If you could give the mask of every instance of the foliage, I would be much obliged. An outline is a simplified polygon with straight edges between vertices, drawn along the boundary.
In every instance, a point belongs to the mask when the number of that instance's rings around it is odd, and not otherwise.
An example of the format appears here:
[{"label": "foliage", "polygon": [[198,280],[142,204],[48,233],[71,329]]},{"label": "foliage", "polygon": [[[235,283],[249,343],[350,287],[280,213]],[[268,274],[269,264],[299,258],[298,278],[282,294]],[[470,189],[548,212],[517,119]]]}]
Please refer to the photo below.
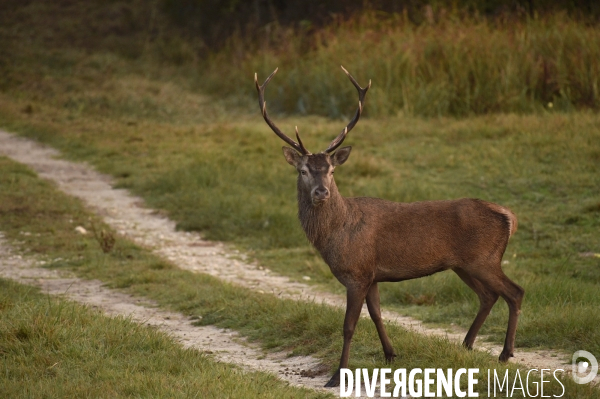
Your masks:
[{"label": "foliage", "polygon": [[353,89],[339,69],[340,62],[365,86],[371,78],[374,84],[367,97],[366,114],[372,116],[416,115],[423,116],[463,116],[503,112],[532,113],[600,108],[600,32],[595,25],[585,26],[561,14],[522,21],[515,19],[489,21],[484,18],[475,18],[440,12],[434,23],[416,26],[401,15],[385,17],[371,13],[320,30],[308,39],[299,29],[280,30],[278,35],[267,36],[255,46],[249,38],[233,37],[227,47],[214,55],[209,64],[209,77],[203,86],[216,95],[253,95],[245,82],[256,70],[261,81],[277,67],[281,69],[266,93],[272,110],[288,113],[318,114],[336,118],[352,114],[356,101]]},{"label": "foliage", "polygon": [[[335,118],[344,117],[353,112],[355,101],[353,90],[338,69],[339,64],[345,65],[364,86],[372,78],[373,86],[367,100],[366,116],[466,116],[501,112],[534,113],[549,111],[569,112],[576,109],[600,110],[600,34],[597,23],[567,13],[548,13],[527,17],[510,12],[488,17],[468,11],[469,7],[488,7],[478,2],[466,3],[466,8],[429,7],[419,22],[406,13],[383,13],[370,8],[352,17],[337,17],[320,26],[308,22],[295,24],[275,23],[249,29],[235,28],[231,34],[219,34],[219,46],[209,47],[205,39],[194,32],[195,27],[173,21],[169,16],[170,8],[191,19],[196,9],[212,22],[221,18],[225,19],[239,7],[246,20],[250,3],[232,1],[215,8],[210,1],[191,1],[146,4],[143,0],[106,2],[21,2],[10,0],[0,6],[0,91],[17,93],[35,84],[50,84],[43,79],[53,76],[85,73],[87,82],[95,77],[90,68],[103,73],[139,73],[165,77],[180,76],[186,84],[218,97],[245,102],[255,97],[250,81],[255,71],[262,80],[278,66],[281,70],[266,93],[272,110],[292,114],[317,114]],[[100,108],[111,108],[113,99],[99,98],[93,105]],[[220,10],[223,16],[212,18],[205,8]],[[82,64],[81,53],[97,57],[88,57]],[[76,94],[78,86],[69,89]],[[62,15],[47,19],[46,15]]]},{"label": "foliage", "polygon": [[471,15],[482,15],[492,19],[500,15],[521,18],[533,18],[537,15],[546,15],[553,12],[562,11],[585,20],[593,21],[600,16],[600,7],[592,0],[455,0],[451,2],[443,0],[368,0],[359,2],[350,0],[325,0],[249,1],[229,0],[225,1],[209,0],[160,0],[160,8],[175,23],[203,39],[210,48],[217,49],[232,33],[243,31],[245,35],[258,39],[260,31],[281,27],[302,27],[310,31],[321,28],[337,20],[352,19],[363,13],[375,12],[381,15],[392,14],[404,14],[412,23],[417,25],[431,21],[435,11],[450,8]]}]

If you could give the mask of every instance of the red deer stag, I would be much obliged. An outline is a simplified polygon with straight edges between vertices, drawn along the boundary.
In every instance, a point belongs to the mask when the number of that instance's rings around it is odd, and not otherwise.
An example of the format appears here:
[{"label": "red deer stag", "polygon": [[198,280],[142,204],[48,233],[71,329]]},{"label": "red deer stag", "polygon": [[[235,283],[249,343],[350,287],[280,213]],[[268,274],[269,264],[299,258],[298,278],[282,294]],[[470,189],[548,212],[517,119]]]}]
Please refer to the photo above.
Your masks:
[{"label": "red deer stag", "polygon": [[336,167],[346,162],[352,148],[348,146],[336,150],[359,120],[364,107],[364,100],[371,83],[363,89],[349,73],[342,67],[359,94],[358,108],[352,120],[322,153],[313,154],[305,148],[296,129],[296,142],[281,132],[268,116],[264,96],[265,88],[277,71],[272,72],[261,87],[255,75],[260,108],[264,119],[274,133],[293,148],[283,147],[284,159],[298,171],[297,184],[298,216],[308,239],[320,253],[334,275],[347,288],[347,304],[343,329],[343,347],[339,367],[325,387],[339,386],[340,369],[348,366],[350,343],[364,300],[378,332],[386,360],[391,362],[396,355],[382,323],[378,282],[390,282],[419,278],[451,268],[479,297],[480,308],[462,344],[471,350],[479,330],[499,296],[503,297],[509,308],[508,326],[504,346],[498,360],[505,362],[513,355],[515,336],[524,290],[508,278],[501,269],[501,261],[509,239],[517,229],[516,215],[506,207],[476,199],[467,199],[398,203],[369,197],[345,198],[339,193],[333,175]]}]

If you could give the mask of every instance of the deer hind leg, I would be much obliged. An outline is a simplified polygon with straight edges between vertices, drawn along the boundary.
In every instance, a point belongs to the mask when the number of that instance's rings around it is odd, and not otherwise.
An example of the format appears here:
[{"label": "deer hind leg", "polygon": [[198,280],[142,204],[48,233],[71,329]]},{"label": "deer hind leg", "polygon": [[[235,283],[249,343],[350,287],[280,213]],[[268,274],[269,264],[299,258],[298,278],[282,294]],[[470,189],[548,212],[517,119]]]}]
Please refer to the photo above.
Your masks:
[{"label": "deer hind leg", "polygon": [[516,330],[518,322],[518,318],[521,310],[521,305],[524,294],[524,289],[511,280],[502,273],[502,284],[503,290],[499,293],[507,303],[509,308],[509,318],[507,332],[503,350],[498,358],[502,362],[506,362],[509,358],[514,356],[514,345],[516,334]]},{"label": "deer hind leg", "polygon": [[375,325],[381,342],[383,347],[383,351],[387,362],[391,362],[396,356],[389,338],[386,332],[381,315],[380,306],[380,297],[377,283],[373,283],[369,289],[366,298],[367,307],[371,318]]},{"label": "deer hind leg", "polygon": [[504,346],[499,358],[500,362],[506,362],[509,358],[514,356],[514,344],[518,319],[520,313],[521,305],[524,294],[523,288],[516,284],[505,275],[499,265],[490,274],[490,270],[482,271],[486,269],[478,269],[482,272],[470,277],[480,282],[485,288],[502,297],[507,302],[509,309],[509,317],[507,331]]},{"label": "deer hind leg", "polygon": [[347,368],[348,364],[350,347],[351,342],[357,322],[360,316],[361,311],[369,286],[357,288],[351,287],[347,288],[347,304],[343,330],[344,343],[339,367],[326,385],[324,387],[335,387],[340,385],[340,370],[343,368]]},{"label": "deer hind leg", "polygon": [[500,295],[485,286],[482,282],[476,279],[463,270],[459,269],[454,269],[455,273],[477,294],[480,302],[480,308],[475,318],[464,339],[463,344],[467,349],[472,349],[476,337],[480,329]]}]

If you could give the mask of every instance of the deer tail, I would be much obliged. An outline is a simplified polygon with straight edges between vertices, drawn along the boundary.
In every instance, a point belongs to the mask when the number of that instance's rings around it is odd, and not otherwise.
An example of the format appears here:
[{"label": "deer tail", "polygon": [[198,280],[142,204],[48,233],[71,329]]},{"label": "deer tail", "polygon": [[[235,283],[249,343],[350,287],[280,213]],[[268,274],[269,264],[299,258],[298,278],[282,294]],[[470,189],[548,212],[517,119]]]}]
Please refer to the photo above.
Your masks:
[{"label": "deer tail", "polygon": [[509,234],[509,238],[517,231],[518,221],[516,216],[509,208],[498,205],[492,203],[488,203],[487,206],[495,212],[500,214],[504,216],[506,221],[508,225]]}]

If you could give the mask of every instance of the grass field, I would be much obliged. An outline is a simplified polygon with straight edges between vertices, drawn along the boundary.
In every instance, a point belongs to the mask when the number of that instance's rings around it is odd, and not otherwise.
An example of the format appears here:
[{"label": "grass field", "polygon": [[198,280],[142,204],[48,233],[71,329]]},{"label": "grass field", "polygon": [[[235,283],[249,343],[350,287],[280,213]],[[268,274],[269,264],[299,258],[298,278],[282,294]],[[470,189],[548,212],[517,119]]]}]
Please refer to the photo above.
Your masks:
[{"label": "grass field", "polygon": [[[86,4],[87,19],[78,19],[80,3],[54,21],[43,18],[57,6],[36,1],[6,12],[0,30],[0,126],[56,147],[71,159],[87,161],[145,199],[150,206],[165,210],[181,229],[201,231],[207,238],[232,242],[273,270],[300,280],[304,275],[327,289],[341,293],[342,288],[305,239],[296,218],[295,173],[281,156],[281,142],[263,122],[255,103],[252,78],[256,68],[260,79],[277,66],[282,67],[265,94],[274,111],[299,112],[298,102],[320,97],[330,102],[305,110],[335,117],[299,116],[272,113],[277,124],[291,135],[296,124],[311,151],[321,151],[346,123],[357,97],[338,65],[341,60],[361,83],[374,79],[365,107],[371,115],[360,122],[345,142],[355,148],[348,162],[335,173],[342,195],[379,197],[399,201],[476,197],[509,206],[519,217],[519,230],[509,244],[504,260],[507,275],[526,289],[516,347],[541,347],[600,353],[600,290],[600,258],[580,254],[600,252],[600,117],[595,111],[598,74],[597,29],[562,18],[518,25],[513,36],[486,23],[456,24],[413,30],[403,36],[411,49],[423,41],[443,50],[454,72],[471,54],[483,64],[465,62],[482,73],[474,82],[498,82],[510,78],[494,62],[512,70],[524,68],[514,51],[518,38],[521,48],[545,52],[548,65],[557,66],[546,95],[535,94],[535,82],[522,94],[514,88],[527,87],[516,78],[504,91],[476,85],[465,91],[476,94],[466,106],[465,93],[448,88],[457,82],[469,82],[469,76],[429,73],[456,80],[426,80],[427,86],[402,86],[416,75],[385,72],[396,63],[378,56],[383,64],[371,65],[353,55],[350,42],[367,44],[377,27],[367,20],[357,28],[345,25],[336,29],[356,29],[348,43],[325,41],[302,62],[294,63],[294,48],[268,47],[268,51],[242,55],[238,63],[231,63],[232,46],[206,64],[193,56],[193,43],[178,37],[158,18],[163,38],[149,40],[145,30],[134,23],[122,34],[124,19],[112,18],[113,25],[95,23],[120,14],[120,7],[141,7],[141,2],[115,3],[105,9],[93,1]],[[430,322],[468,327],[478,308],[476,296],[450,272],[414,281],[382,285],[382,303]],[[270,325],[273,314],[252,325],[255,314],[211,314],[212,304],[191,296],[173,300],[170,305],[190,312],[199,302],[206,321],[241,329],[252,337],[265,337],[265,346],[290,347],[302,353],[319,353],[332,365],[340,348],[310,341],[318,336],[330,341],[341,328],[341,314],[331,315],[334,311],[268,301],[259,306],[297,310],[290,324],[298,324],[313,312],[337,320],[334,331],[314,320],[298,336],[295,329],[284,342],[271,341],[262,324]],[[122,287],[132,284],[136,293],[152,293],[156,270],[138,273],[156,261],[139,255],[113,278],[98,267],[67,266]],[[503,340],[507,317],[506,305],[500,300],[481,331],[497,341]],[[197,275],[193,281],[224,301],[241,301],[240,310],[259,300],[250,293],[246,299],[232,298],[226,286]],[[363,325],[358,329],[370,331],[353,346],[367,348],[355,364],[366,364],[378,350],[374,331]],[[70,251],[60,239],[28,243],[35,252]],[[5,211],[3,229],[14,228],[14,234],[34,220]],[[424,97],[407,101],[390,98],[400,86]],[[572,84],[591,90],[591,102],[579,103]],[[453,47],[445,40],[449,28],[465,40]],[[185,281],[191,277],[166,266],[163,272]],[[487,36],[499,44],[493,47],[474,41]],[[427,57],[419,61],[410,72],[427,65]],[[308,82],[315,91],[302,100]],[[338,37],[340,31],[324,32],[327,38]],[[382,32],[403,34],[385,25]],[[91,34],[90,26],[108,31]],[[13,192],[18,181],[6,183]],[[123,251],[138,251],[125,244]],[[471,49],[468,55],[455,49]],[[390,335],[404,336],[400,329]]]},{"label": "grass field", "polygon": [[[151,206],[166,210],[182,229],[203,231],[207,238],[234,242],[274,270],[297,278],[306,275],[336,291],[341,289],[317,254],[309,247],[296,219],[294,171],[285,163],[280,152],[281,143],[261,120],[254,104],[245,105],[244,97],[214,99],[194,90],[195,75],[189,65],[157,64],[150,58],[135,58],[103,48],[90,52],[75,45],[65,48],[64,36],[70,32],[64,23],[49,40],[57,49],[36,47],[36,41],[27,49],[16,49],[8,76],[17,79],[0,94],[0,121],[5,127],[55,146],[71,158],[88,161],[119,179],[119,184],[144,197]],[[518,214],[521,227],[507,249],[505,272],[527,290],[517,342],[519,346],[546,346],[571,350],[583,348],[600,353],[600,332],[594,327],[600,316],[599,303],[600,259],[578,256],[582,252],[600,253],[597,231],[600,224],[600,179],[596,169],[600,160],[600,117],[589,111],[524,115],[498,114],[460,119],[443,118],[423,119],[401,116],[362,120],[347,140],[355,149],[349,162],[336,173],[338,185],[345,196],[374,196],[399,201],[476,197],[506,205]],[[426,320],[468,326],[477,308],[475,296],[452,274],[444,273],[430,278],[385,286],[382,293],[386,306],[397,306]],[[298,124],[308,146],[315,151],[324,148],[347,121],[310,117],[275,117],[279,126],[289,133]],[[505,304],[500,302],[482,331],[500,340],[506,323]],[[337,66],[330,71],[332,79],[351,91],[352,87]],[[271,84],[266,98],[277,93],[287,73],[283,69]],[[367,96],[367,108],[380,97],[375,89]],[[252,91],[252,72],[248,71],[247,88]],[[361,83],[374,76],[354,75]],[[36,21],[37,13],[24,14]],[[131,34],[131,43],[141,39]],[[44,61],[34,64],[34,56]]]},{"label": "grass field", "polygon": [[166,335],[123,318],[108,318],[89,308],[42,294],[36,289],[0,279],[0,352],[2,360],[0,364],[0,382],[3,396],[8,398],[127,397],[197,398],[218,397],[254,397],[289,398],[326,397],[310,391],[290,387],[270,374],[245,372],[232,366],[216,362],[192,349],[183,349]]},{"label": "grass field", "polygon": [[[295,354],[309,354],[323,360],[324,364],[335,367],[342,341],[340,331],[344,311],[315,303],[301,303],[229,285],[209,276],[183,271],[118,236],[114,248],[105,254],[96,238],[77,234],[72,226],[94,224],[97,229],[111,230],[83,208],[80,202],[60,192],[49,183],[38,178],[28,168],[0,157],[0,224],[7,239],[32,256],[37,256],[47,260],[46,267],[70,271],[83,278],[99,279],[111,287],[156,301],[159,305],[197,318],[199,324],[210,324],[233,329],[270,350],[288,350]],[[208,361],[207,372],[191,363],[187,371],[171,372],[172,364],[163,356],[189,362],[201,356],[191,351],[182,351],[159,334],[155,334],[165,345],[164,350],[151,344],[147,349],[136,342],[138,330],[142,337],[153,332],[135,327],[131,322],[106,320],[97,313],[81,310],[80,306],[58,302],[15,284],[2,281],[6,287],[2,307],[11,311],[3,314],[6,328],[0,336],[0,347],[6,355],[4,365],[8,386],[19,396],[27,382],[56,362],[65,362],[64,370],[49,372],[50,377],[40,379],[31,392],[69,393],[79,388],[95,397],[104,384],[117,395],[146,395],[162,397],[179,394],[186,395],[198,392],[230,392],[230,397],[240,397],[249,392],[258,394],[304,396],[306,392],[289,389],[260,373],[253,382],[259,386],[247,391],[245,385],[230,386],[240,374]],[[468,351],[441,338],[423,336],[389,324],[387,328],[398,355],[396,367],[411,368],[479,368],[482,376],[487,376],[488,368],[514,375],[516,366],[499,364],[496,358],[479,351]],[[359,321],[354,339],[350,368],[386,367],[376,331],[370,320],[364,319]],[[89,356],[85,365],[77,362],[73,354],[92,349],[104,330],[117,330],[113,345],[126,345],[124,334],[133,329],[131,348],[122,353],[108,348],[111,359]],[[598,393],[591,386],[574,384],[569,377],[560,379],[570,397],[592,398]],[[161,371],[177,379],[181,384],[172,388],[162,377],[144,390],[136,381],[155,378]],[[142,360],[148,356],[145,351],[154,351],[155,368],[146,373]],[[561,393],[563,388],[555,381],[546,385],[546,392]],[[214,366],[214,373],[224,373],[223,385],[210,383],[213,371]],[[24,369],[24,364],[45,358],[39,369]],[[110,367],[105,372],[76,374],[93,367]],[[476,388],[481,394],[487,391],[487,381],[483,377]],[[115,380],[114,376],[133,372],[132,379]],[[74,378],[74,385],[62,386],[60,378]],[[140,363],[133,362],[129,356],[137,347]],[[35,342],[16,342],[24,334]],[[94,317],[98,324],[79,320],[86,317]],[[197,383],[186,385],[189,378],[199,379]],[[20,306],[33,309],[27,313]],[[140,369],[129,369],[138,363]]]},{"label": "grass field", "polygon": [[[507,249],[505,272],[527,290],[517,341],[518,346],[546,346],[554,348],[600,350],[596,322],[600,316],[598,285],[600,275],[599,258],[579,256],[584,252],[600,253],[597,233],[600,220],[597,166],[600,118],[593,114],[577,113],[542,117],[506,115],[456,120],[383,119],[362,121],[348,140],[355,148],[350,161],[335,174],[342,193],[349,196],[372,196],[401,201],[466,197],[477,197],[507,205],[519,216],[519,230]],[[19,105],[4,102],[3,111],[14,109],[12,114],[4,113],[5,126],[55,146],[76,159],[87,160],[119,178],[119,184],[145,197],[150,205],[168,211],[182,229],[200,230],[209,238],[234,242],[274,270],[298,278],[305,275],[338,291],[341,287],[306,241],[295,217],[295,174],[280,155],[280,142],[257,117],[241,116],[247,121],[199,124],[135,122],[89,117],[68,121],[71,113],[54,107],[31,115],[18,114]],[[453,274],[445,273],[425,279],[383,286],[383,302],[429,321],[458,324],[467,328],[478,308],[475,296]],[[342,123],[316,118],[297,118],[278,122],[288,130],[293,123],[304,127],[306,140],[311,148],[323,148]],[[506,306],[500,301],[482,331],[502,340],[506,319]]]}]

